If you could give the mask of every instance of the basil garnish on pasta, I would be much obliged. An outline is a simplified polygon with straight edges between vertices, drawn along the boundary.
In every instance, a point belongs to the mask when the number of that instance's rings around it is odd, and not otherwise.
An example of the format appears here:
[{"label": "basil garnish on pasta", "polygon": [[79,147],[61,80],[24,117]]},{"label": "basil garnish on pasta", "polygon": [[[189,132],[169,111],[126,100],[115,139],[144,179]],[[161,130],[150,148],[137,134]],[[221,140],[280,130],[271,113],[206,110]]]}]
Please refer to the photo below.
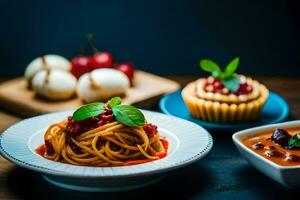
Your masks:
[{"label": "basil garnish on pasta", "polygon": [[112,111],[114,117],[118,122],[127,126],[133,127],[138,126],[143,126],[145,123],[145,118],[143,114],[140,110],[133,106],[129,105],[125,105],[121,104],[121,98],[119,97],[114,97],[106,104],[99,102],[87,104],[81,107],[73,113],[73,120],[75,121],[79,121],[87,119],[91,117],[97,117],[108,109]]},{"label": "basil garnish on pasta", "polygon": [[114,116],[119,123],[129,126],[133,127],[136,126],[143,126],[145,123],[145,119],[143,114],[140,110],[133,106],[129,105],[118,105],[112,108],[112,109]]},{"label": "basil garnish on pasta", "polygon": [[121,98],[119,97],[113,97],[113,98],[109,100],[108,105],[109,103],[110,108],[112,108],[117,105],[121,104]]},{"label": "basil garnish on pasta", "polygon": [[88,118],[97,116],[104,112],[105,108],[105,104],[100,102],[97,102],[88,104],[82,106],[73,113],[73,120],[75,121],[79,121],[84,120]]}]

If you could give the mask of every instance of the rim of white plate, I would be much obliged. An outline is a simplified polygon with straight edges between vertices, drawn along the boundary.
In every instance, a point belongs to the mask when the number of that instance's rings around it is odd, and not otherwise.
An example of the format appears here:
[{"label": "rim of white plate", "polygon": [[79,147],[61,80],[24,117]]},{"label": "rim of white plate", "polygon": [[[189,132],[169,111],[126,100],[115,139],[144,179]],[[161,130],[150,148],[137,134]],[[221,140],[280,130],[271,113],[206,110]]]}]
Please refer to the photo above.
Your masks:
[{"label": "rim of white plate", "polygon": [[99,167],[77,166],[49,160],[42,157],[32,152],[28,146],[28,141],[34,133],[42,129],[44,129],[56,122],[64,119],[74,111],[67,111],[48,114],[26,119],[10,127],[0,135],[0,152],[2,156],[14,163],[22,167],[45,174],[69,177],[99,177],[103,178],[126,177],[144,175],[149,175],[163,172],[182,167],[198,160],[208,154],[213,145],[213,141],[211,135],[202,127],[192,122],[186,120],[152,111],[142,110],[148,122],[156,124],[160,128],[166,130],[178,139],[179,143],[172,153],[166,157],[162,159],[142,164],[117,167]]}]

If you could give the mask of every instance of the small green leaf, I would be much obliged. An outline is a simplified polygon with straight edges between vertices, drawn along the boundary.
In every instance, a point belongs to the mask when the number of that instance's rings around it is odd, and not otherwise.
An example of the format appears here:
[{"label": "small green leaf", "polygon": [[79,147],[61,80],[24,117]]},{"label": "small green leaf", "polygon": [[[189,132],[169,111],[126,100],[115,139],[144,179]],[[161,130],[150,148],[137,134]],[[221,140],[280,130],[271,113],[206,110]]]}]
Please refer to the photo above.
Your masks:
[{"label": "small green leaf", "polygon": [[145,123],[145,118],[143,114],[140,110],[133,106],[129,105],[117,105],[112,108],[112,109],[114,116],[118,122],[119,122],[127,126],[135,127],[136,126],[143,126]]},{"label": "small green leaf", "polygon": [[226,88],[233,92],[235,92],[239,89],[240,85],[240,82],[238,77],[237,76],[233,76],[229,78],[222,79],[222,82]]},{"label": "small green leaf", "polygon": [[121,104],[121,100],[122,101],[120,97],[112,97],[114,98],[110,99],[108,105],[109,103],[110,108],[112,108],[117,105]]},{"label": "small green leaf", "polygon": [[209,72],[221,71],[220,67],[213,61],[208,59],[202,59],[199,64],[202,70]]},{"label": "small green leaf", "polygon": [[216,78],[219,77],[220,77],[220,76],[222,72],[220,71],[213,71],[212,74],[212,76]]},{"label": "small green leaf", "polygon": [[220,76],[221,80],[225,79],[229,79],[233,77],[235,75],[233,74],[229,74],[225,72],[221,72],[219,78]]},{"label": "small green leaf", "polygon": [[291,139],[290,137],[288,144],[290,149],[291,148],[296,147],[300,147],[300,133],[297,134],[295,134]]},{"label": "small green leaf", "polygon": [[105,108],[104,109],[105,104],[104,103],[96,102],[94,103],[87,104],[82,106],[73,113],[73,120],[75,121],[79,121],[84,120],[88,118],[97,116],[103,112]]},{"label": "small green leaf", "polygon": [[228,75],[232,75],[236,70],[239,64],[239,57],[238,57],[234,59],[227,65],[227,68],[226,66],[225,71]]}]

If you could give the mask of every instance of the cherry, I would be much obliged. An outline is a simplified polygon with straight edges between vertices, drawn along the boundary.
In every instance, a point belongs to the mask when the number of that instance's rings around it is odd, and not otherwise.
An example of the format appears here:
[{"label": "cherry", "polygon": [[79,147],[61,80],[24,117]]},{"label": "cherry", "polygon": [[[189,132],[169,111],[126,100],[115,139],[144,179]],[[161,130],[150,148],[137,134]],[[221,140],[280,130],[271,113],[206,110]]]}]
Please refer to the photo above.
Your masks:
[{"label": "cherry", "polygon": [[235,94],[238,95],[242,95],[250,93],[252,90],[253,89],[252,86],[251,86],[246,83],[242,83],[241,85],[240,83],[240,86],[238,90]]},{"label": "cherry", "polygon": [[122,72],[128,77],[130,81],[132,81],[134,77],[134,68],[133,64],[124,62],[125,63],[122,63],[118,64],[114,67],[118,70]]},{"label": "cherry", "polygon": [[205,89],[207,92],[220,93],[224,94],[227,93],[227,89],[225,92],[224,87],[224,86],[220,79],[214,78],[208,78],[206,84]]},{"label": "cherry", "polygon": [[99,53],[95,53],[91,58],[89,64],[92,69],[103,68],[112,68],[113,66],[113,57],[110,53],[106,52],[97,52]]},{"label": "cherry", "polygon": [[71,73],[78,79],[81,75],[90,71],[91,71],[91,69],[89,65],[89,62],[90,58],[86,56],[76,56],[78,57],[74,57],[71,61],[72,66],[71,69]]},{"label": "cherry", "polygon": [[223,84],[219,81],[215,81],[213,84],[214,89],[222,89],[224,87]]}]

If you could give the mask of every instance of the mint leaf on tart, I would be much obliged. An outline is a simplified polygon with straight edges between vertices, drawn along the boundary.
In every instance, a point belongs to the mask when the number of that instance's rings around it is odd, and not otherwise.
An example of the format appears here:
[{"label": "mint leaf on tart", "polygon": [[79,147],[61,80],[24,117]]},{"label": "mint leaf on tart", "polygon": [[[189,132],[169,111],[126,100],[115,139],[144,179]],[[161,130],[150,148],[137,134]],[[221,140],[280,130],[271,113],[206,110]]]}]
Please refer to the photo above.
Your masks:
[{"label": "mint leaf on tart", "polygon": [[117,105],[112,108],[112,109],[115,119],[122,124],[132,127],[139,126],[143,126],[145,123],[145,118],[143,114],[140,110],[133,106],[129,105]]},{"label": "mint leaf on tart", "polygon": [[201,60],[199,64],[202,70],[209,72],[211,72],[214,77],[218,77],[221,71],[220,67],[213,61],[208,59],[205,59]]},{"label": "mint leaf on tart", "polygon": [[234,59],[227,65],[226,69],[225,67],[225,72],[230,75],[232,75],[236,70],[239,64],[239,57],[238,57]]},{"label": "mint leaf on tart", "polygon": [[300,133],[295,134],[294,136],[290,138],[288,142],[288,146],[289,148],[300,147]]},{"label": "mint leaf on tart", "polygon": [[213,61],[208,59],[202,59],[199,63],[200,66],[202,70],[209,72],[210,72],[213,77],[216,78],[220,79],[224,86],[232,92],[236,92],[239,89],[240,85],[240,81],[238,75],[235,74],[235,72],[239,64],[239,57],[237,57],[234,59],[226,66],[225,70],[223,70],[219,67],[220,66]]},{"label": "mint leaf on tart", "polygon": [[118,105],[121,104],[121,100],[122,101],[120,97],[113,97],[113,98],[109,100],[108,105],[109,103],[110,108],[114,108],[113,107]]},{"label": "mint leaf on tart", "polygon": [[79,121],[84,120],[88,118],[97,116],[103,112],[104,112],[105,108],[105,104],[100,102],[97,102],[88,104],[82,106],[73,113],[73,120],[75,121]]},{"label": "mint leaf on tart", "polygon": [[220,71],[214,71],[211,73],[213,77],[217,78],[217,77],[221,76],[222,72]]}]

